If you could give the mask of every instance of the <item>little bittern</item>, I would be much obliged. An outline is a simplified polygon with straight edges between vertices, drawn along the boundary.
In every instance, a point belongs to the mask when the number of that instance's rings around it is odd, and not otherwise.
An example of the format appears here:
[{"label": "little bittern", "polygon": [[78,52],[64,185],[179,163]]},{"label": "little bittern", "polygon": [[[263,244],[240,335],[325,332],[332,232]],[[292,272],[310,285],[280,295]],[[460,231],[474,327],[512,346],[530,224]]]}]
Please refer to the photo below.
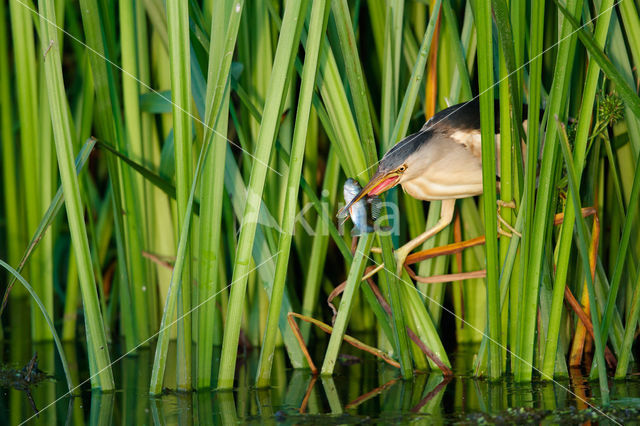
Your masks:
[{"label": "little bittern", "polygon": [[[451,223],[456,199],[478,195],[483,192],[482,175],[480,118],[479,103],[477,99],[469,102],[449,107],[435,114],[418,132],[407,137],[395,144],[380,160],[377,171],[368,183],[343,211],[366,195],[378,195],[399,184],[403,190],[416,199],[429,201],[442,199],[441,216],[436,225],[396,250],[395,254],[399,272],[410,252]],[[499,115],[496,114],[495,134],[497,170],[499,176]]]}]

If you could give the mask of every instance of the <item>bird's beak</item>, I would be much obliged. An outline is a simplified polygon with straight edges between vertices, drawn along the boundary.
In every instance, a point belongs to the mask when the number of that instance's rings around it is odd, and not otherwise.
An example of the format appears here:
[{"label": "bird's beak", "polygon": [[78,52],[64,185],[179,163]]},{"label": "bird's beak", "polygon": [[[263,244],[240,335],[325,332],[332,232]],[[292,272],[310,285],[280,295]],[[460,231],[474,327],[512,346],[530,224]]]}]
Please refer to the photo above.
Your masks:
[{"label": "bird's beak", "polygon": [[371,179],[367,185],[342,209],[337,214],[338,217],[346,217],[350,207],[368,194],[376,196],[395,186],[401,176],[396,171],[383,173],[378,171]]}]

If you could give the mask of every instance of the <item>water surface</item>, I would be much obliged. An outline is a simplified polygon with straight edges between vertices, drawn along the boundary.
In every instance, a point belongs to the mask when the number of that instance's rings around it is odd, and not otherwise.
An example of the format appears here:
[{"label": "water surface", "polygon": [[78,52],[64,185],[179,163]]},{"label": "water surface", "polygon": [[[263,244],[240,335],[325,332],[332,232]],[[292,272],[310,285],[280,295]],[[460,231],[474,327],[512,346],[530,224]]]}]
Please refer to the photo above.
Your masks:
[{"label": "water surface", "polygon": [[[30,359],[30,348],[38,352],[40,370],[53,374],[55,379],[46,380],[31,389],[33,406],[25,391],[5,388],[1,390],[0,407],[1,417],[13,425],[28,420],[32,424],[212,424],[231,423],[334,424],[411,422],[449,424],[504,423],[579,424],[590,421],[600,424],[640,423],[640,380],[632,375],[628,380],[611,382],[611,397],[613,404],[607,408],[601,407],[597,382],[590,383],[581,371],[573,371],[569,377],[553,382],[536,381],[519,385],[509,378],[495,382],[471,377],[471,368],[476,348],[462,346],[451,356],[455,375],[448,379],[437,373],[420,374],[410,381],[401,380],[398,370],[346,346],[342,348],[345,353],[334,377],[313,377],[309,372],[288,368],[285,355],[281,350],[274,361],[273,388],[258,390],[252,386],[258,358],[258,350],[240,354],[237,373],[237,388],[228,392],[213,391],[186,393],[168,391],[157,397],[149,396],[148,391],[153,352],[148,349],[139,352],[137,356],[125,357],[113,366],[118,390],[112,393],[92,392],[87,383],[78,397],[70,398],[54,347],[50,344],[9,346],[5,344],[3,352],[6,366],[23,357],[23,364]],[[65,349],[77,384],[78,377],[87,378],[85,359],[82,345],[67,345]],[[167,371],[174,371],[175,346],[171,346]],[[172,388],[175,377],[168,373],[165,384]],[[33,404],[41,412],[34,418]],[[320,360],[322,351],[319,347],[315,354]]]}]

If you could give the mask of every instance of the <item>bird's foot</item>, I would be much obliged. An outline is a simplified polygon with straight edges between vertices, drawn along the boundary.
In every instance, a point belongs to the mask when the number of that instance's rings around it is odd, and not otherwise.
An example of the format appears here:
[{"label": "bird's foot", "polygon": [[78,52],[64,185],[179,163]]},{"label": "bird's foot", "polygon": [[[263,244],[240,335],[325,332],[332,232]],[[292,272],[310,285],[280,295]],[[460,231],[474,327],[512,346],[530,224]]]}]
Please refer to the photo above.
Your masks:
[{"label": "bird's foot", "polygon": [[401,277],[403,272],[404,264],[407,258],[411,251],[409,247],[403,246],[394,251],[394,255],[396,262],[396,273],[398,277]]},{"label": "bird's foot", "polygon": [[514,209],[516,208],[515,202],[513,200],[509,201],[508,202],[500,199],[497,200],[498,209],[500,209],[502,207]]},{"label": "bird's foot", "polygon": [[[506,202],[502,200],[497,200],[497,211],[498,225],[497,229],[499,234],[506,236],[510,238],[515,234],[520,238],[522,238],[522,234],[519,232],[512,226],[501,216],[500,211],[501,207],[503,207],[515,209],[515,201]],[[505,231],[502,227],[503,225],[509,232]]]}]

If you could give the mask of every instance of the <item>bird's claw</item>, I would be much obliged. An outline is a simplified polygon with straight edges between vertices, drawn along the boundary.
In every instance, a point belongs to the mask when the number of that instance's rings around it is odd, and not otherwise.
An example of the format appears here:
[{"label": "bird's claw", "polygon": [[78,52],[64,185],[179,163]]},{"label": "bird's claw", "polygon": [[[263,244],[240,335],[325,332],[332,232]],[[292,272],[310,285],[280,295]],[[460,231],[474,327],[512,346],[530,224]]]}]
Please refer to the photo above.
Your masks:
[{"label": "bird's claw", "polygon": [[400,247],[394,251],[394,255],[396,262],[397,275],[400,276],[402,272],[405,262],[409,254],[409,252],[406,248],[402,247]]},{"label": "bird's claw", "polygon": [[[501,216],[500,211],[501,207],[503,207],[515,209],[515,203],[513,200],[508,202],[501,200],[497,200],[497,213],[498,223],[497,230],[500,235],[506,236],[510,238],[515,234],[520,238],[522,238],[522,234],[519,232],[512,226]],[[509,232],[503,230],[501,225],[503,225]]]},{"label": "bird's claw", "polygon": [[[499,234],[512,238],[514,234],[518,236],[520,238],[522,238],[522,234],[519,232],[512,226],[503,218],[498,214],[498,227],[497,229]],[[507,231],[503,230],[501,226],[502,225],[503,225],[509,230]]]},{"label": "bird's claw", "polygon": [[510,208],[515,209],[516,207],[515,203],[513,200],[509,201],[508,202],[500,199],[497,200],[498,210],[502,207]]}]

